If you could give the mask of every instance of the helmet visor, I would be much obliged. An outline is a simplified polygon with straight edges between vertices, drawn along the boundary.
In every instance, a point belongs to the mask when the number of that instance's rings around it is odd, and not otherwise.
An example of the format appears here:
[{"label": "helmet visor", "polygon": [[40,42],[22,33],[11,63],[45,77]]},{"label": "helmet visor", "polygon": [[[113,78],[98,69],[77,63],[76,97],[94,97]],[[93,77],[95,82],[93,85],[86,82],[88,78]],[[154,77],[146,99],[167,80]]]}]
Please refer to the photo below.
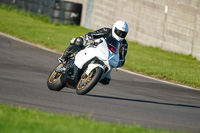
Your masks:
[{"label": "helmet visor", "polygon": [[122,38],[125,38],[127,34],[127,32],[122,31],[116,28],[115,29],[114,31],[116,35]]}]

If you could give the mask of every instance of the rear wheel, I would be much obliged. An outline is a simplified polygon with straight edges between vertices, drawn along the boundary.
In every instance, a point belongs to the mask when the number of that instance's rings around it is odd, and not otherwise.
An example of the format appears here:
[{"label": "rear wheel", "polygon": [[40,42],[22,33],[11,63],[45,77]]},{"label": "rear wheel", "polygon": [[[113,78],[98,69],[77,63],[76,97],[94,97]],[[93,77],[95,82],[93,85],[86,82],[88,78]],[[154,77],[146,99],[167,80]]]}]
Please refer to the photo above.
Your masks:
[{"label": "rear wheel", "polygon": [[59,91],[64,88],[64,86],[61,82],[61,79],[60,79],[62,75],[62,72],[58,72],[56,71],[58,67],[63,67],[63,64],[59,64],[51,73],[49,76],[47,81],[47,85],[49,89],[55,91]]},{"label": "rear wheel", "polygon": [[87,75],[86,76],[85,71],[82,75],[81,78],[78,83],[76,89],[76,93],[80,95],[85,95],[87,93],[97,84],[101,77],[103,72],[103,69],[99,67],[98,67],[94,69]]}]

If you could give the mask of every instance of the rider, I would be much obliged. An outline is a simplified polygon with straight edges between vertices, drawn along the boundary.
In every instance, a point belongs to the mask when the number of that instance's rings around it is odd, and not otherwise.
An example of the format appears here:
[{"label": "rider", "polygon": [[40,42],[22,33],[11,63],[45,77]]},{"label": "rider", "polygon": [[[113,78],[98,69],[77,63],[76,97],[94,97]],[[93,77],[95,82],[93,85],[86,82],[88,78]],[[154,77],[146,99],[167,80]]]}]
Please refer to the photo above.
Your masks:
[{"label": "rider", "polygon": [[[128,25],[125,21],[119,20],[115,22],[112,28],[102,28],[93,32],[88,32],[90,33],[85,34],[85,37],[86,41],[87,41],[100,38],[102,37],[111,36],[120,42],[119,56],[120,61],[118,65],[118,67],[122,67],[124,65],[125,61],[125,57],[127,53],[128,44],[125,38],[128,32]],[[82,49],[86,46],[85,45],[84,41],[82,37],[76,37],[78,38],[73,38],[70,42],[70,43],[69,47],[65,50],[63,55],[59,58],[58,59],[59,62],[62,63],[68,59],[71,54],[72,54],[80,48],[81,49]],[[111,78],[109,74],[107,77],[100,81],[103,84],[109,84]]]}]

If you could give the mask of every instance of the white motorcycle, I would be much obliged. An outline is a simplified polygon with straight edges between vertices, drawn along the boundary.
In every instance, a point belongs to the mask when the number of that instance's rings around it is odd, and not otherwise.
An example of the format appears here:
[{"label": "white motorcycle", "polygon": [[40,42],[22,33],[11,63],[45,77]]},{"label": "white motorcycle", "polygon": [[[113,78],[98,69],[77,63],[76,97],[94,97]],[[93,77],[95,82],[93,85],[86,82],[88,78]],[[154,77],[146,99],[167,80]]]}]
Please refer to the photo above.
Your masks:
[{"label": "white motorcycle", "polygon": [[119,61],[119,49],[120,45],[118,41],[112,37],[104,37],[106,38],[101,38],[94,41],[82,50],[80,52],[78,51],[71,55],[69,61],[59,64],[53,71],[49,76],[47,81],[47,85],[50,90],[59,91],[65,87],[65,86],[68,87],[76,89],[76,93],[80,95],[83,95],[87,93],[100,81],[106,77],[110,75],[112,68],[117,68]]}]

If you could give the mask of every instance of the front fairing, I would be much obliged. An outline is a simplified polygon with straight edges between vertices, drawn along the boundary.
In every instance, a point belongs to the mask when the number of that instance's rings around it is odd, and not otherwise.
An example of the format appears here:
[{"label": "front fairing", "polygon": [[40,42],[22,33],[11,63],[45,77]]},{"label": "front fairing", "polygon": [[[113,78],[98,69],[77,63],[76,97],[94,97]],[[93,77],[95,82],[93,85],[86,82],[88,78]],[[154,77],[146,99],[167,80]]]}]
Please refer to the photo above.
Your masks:
[{"label": "front fairing", "polygon": [[118,65],[119,59],[119,53],[117,49],[116,49],[115,53],[111,51],[110,46],[112,45],[109,45],[108,40],[104,39],[105,38],[101,38],[95,41],[100,43],[97,44],[99,45],[94,45],[88,46],[83,50],[78,53],[75,58],[75,63],[78,68],[82,69],[83,65],[87,62],[93,59],[93,58],[97,58],[102,61],[103,61],[106,66],[107,66],[109,70],[113,68],[114,67],[115,69]]},{"label": "front fairing", "polygon": [[87,62],[95,58],[97,58],[104,62],[107,62],[108,60],[109,55],[108,50],[108,48],[106,44],[105,40],[102,40],[102,41],[99,45],[95,46],[94,45],[88,46],[77,54],[75,57],[75,63],[78,67],[78,68],[82,69],[83,65]]},{"label": "front fairing", "polygon": [[102,39],[101,41],[103,42],[97,46],[97,50],[98,48],[96,55],[97,53],[97,57],[103,61],[104,61],[107,66],[109,65],[109,68],[117,68],[119,61],[119,54],[118,45],[116,50],[115,52],[111,51],[108,41],[109,40],[106,40]]}]

